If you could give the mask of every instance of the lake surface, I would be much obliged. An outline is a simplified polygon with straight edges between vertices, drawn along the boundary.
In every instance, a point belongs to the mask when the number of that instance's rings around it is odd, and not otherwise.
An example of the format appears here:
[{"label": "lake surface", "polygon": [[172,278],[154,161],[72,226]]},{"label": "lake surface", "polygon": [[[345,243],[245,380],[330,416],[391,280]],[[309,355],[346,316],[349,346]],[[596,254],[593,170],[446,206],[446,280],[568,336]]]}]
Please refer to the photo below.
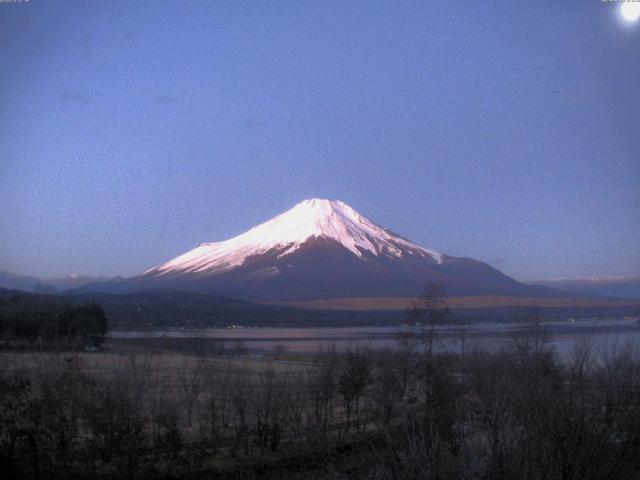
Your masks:
[{"label": "lake surface", "polygon": [[[339,351],[357,347],[379,348],[398,348],[397,338],[399,333],[413,331],[407,327],[343,327],[339,328],[223,328],[201,329],[173,329],[134,331],[113,331],[108,335],[114,339],[142,339],[146,338],[163,339],[197,339],[214,344],[219,348],[233,350],[240,343],[243,349],[253,354],[265,354],[277,352],[312,354],[332,347]],[[562,358],[568,358],[578,344],[588,341],[598,350],[627,347],[640,347],[640,323],[637,317],[599,319],[544,323],[551,344]],[[499,323],[486,323],[460,326],[455,329],[441,329],[441,349],[448,351],[460,351],[464,342],[465,351],[500,349],[513,341],[514,336],[524,332],[527,326],[521,324]]]}]

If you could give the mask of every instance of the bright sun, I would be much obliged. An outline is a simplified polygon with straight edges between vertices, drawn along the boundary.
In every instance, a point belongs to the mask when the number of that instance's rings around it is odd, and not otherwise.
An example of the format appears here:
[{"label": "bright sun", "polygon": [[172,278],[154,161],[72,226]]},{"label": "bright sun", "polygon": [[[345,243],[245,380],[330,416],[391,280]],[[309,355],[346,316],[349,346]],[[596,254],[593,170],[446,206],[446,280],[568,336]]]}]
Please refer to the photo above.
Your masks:
[{"label": "bright sun", "polygon": [[640,17],[640,1],[628,0],[623,2],[620,8],[621,16],[628,22],[633,22],[637,21]]}]

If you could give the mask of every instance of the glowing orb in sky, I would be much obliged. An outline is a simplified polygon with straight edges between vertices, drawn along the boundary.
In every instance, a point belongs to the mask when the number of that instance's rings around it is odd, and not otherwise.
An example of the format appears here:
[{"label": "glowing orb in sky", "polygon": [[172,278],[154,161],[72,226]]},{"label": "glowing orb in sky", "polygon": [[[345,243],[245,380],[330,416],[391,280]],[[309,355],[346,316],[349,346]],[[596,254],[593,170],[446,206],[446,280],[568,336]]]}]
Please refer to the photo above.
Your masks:
[{"label": "glowing orb in sky", "polygon": [[628,22],[636,22],[640,17],[640,1],[631,1],[627,0],[621,4],[620,8],[620,12],[623,18]]}]

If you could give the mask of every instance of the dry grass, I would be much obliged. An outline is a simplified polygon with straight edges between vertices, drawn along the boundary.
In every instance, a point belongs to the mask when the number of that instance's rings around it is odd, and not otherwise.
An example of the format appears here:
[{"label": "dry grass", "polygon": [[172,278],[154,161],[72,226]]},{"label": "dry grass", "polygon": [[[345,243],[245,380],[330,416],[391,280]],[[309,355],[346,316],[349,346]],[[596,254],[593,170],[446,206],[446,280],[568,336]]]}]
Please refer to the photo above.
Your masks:
[{"label": "dry grass", "polygon": [[106,378],[134,371],[161,373],[164,381],[178,379],[184,370],[202,365],[220,372],[229,371],[238,371],[249,372],[253,375],[258,375],[268,370],[275,370],[280,374],[303,374],[313,367],[303,361],[296,362],[282,361],[265,358],[259,359],[248,357],[228,357],[189,355],[177,352],[152,353],[142,350],[124,349],[120,351],[106,351],[93,353],[77,352],[54,352],[12,351],[0,352],[0,372],[7,374],[26,374],[30,376],[50,366],[62,364],[66,359],[79,359],[85,372],[92,376]]},{"label": "dry grass", "polygon": [[[477,308],[516,307],[554,307],[558,308],[567,307],[640,307],[640,301],[631,299],[608,299],[569,297],[543,298],[535,297],[495,296],[466,296],[448,297],[448,306],[453,309]],[[339,310],[403,310],[409,307],[414,299],[406,297],[353,297],[351,298],[340,298],[304,301],[279,302],[282,304],[301,308]]]}]

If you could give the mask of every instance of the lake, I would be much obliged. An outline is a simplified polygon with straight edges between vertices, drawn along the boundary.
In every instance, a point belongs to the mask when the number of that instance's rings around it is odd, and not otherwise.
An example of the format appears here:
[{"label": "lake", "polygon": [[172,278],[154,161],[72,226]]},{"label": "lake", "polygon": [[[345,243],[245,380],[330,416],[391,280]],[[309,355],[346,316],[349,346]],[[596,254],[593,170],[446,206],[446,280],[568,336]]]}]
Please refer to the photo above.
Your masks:
[{"label": "lake", "polygon": [[[353,347],[384,348],[398,348],[397,337],[399,332],[411,332],[411,327],[336,327],[330,328],[231,328],[143,330],[133,331],[113,331],[108,335],[114,339],[142,339],[146,338],[163,339],[199,339],[215,343],[220,348],[232,350],[240,343],[243,349],[255,355],[283,352],[301,354],[311,354],[333,347],[340,352]],[[594,319],[544,323],[552,345],[561,357],[568,358],[578,343],[589,341],[598,349],[621,348],[625,346],[640,346],[640,323],[637,317]],[[514,336],[526,329],[526,325],[510,323],[485,323],[460,326],[454,329],[441,328],[442,336],[441,349],[448,351],[461,351],[463,338],[466,351],[497,349],[510,343]]]}]

